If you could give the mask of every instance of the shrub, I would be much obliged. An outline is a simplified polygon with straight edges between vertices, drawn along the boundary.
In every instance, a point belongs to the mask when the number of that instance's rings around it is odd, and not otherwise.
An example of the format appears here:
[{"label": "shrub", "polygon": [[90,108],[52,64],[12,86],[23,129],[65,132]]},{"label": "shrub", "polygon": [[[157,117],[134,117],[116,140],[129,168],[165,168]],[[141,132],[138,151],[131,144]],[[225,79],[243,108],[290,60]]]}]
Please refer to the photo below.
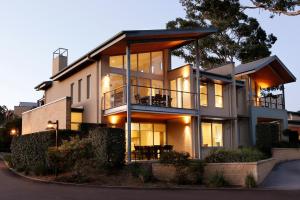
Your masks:
[{"label": "shrub", "polygon": [[289,139],[289,143],[291,146],[292,147],[298,146],[299,142],[299,135],[297,131],[294,131],[289,129],[285,129],[283,132],[283,135],[288,137]]},{"label": "shrub", "polygon": [[245,186],[248,188],[255,188],[257,186],[256,181],[253,175],[254,174],[248,174],[245,178]]},{"label": "shrub", "polygon": [[149,165],[150,164],[133,163],[129,165],[128,164],[128,168],[132,176],[140,179],[143,183],[149,182],[151,181],[153,177],[151,164]]},{"label": "shrub", "polygon": [[216,172],[214,175],[209,178],[208,182],[208,186],[211,187],[224,187],[229,185],[230,184],[226,181],[222,172]]},{"label": "shrub", "polygon": [[244,148],[235,150],[222,149],[212,150],[209,155],[205,159],[206,162],[211,163],[218,163],[237,162],[254,162],[265,159],[266,157],[263,153],[256,149],[252,148]]},{"label": "shrub", "polygon": [[3,156],[4,161],[6,161],[9,167],[12,167],[11,156],[12,155],[8,154]]},{"label": "shrub", "polygon": [[49,166],[52,170],[56,168],[59,172],[71,171],[78,162],[79,164],[82,160],[87,159],[89,159],[93,157],[93,153],[91,140],[88,138],[81,139],[77,136],[70,139],[70,141],[63,141],[62,145],[57,148],[55,147],[50,147],[48,150],[48,160]]},{"label": "shrub", "polygon": [[0,128],[0,152],[9,152],[10,150],[10,146],[12,139],[12,138],[9,133],[9,130],[5,128]]},{"label": "shrub", "polygon": [[203,180],[203,178],[205,162],[200,160],[192,160],[194,161],[190,161],[189,168],[189,175],[191,176],[190,179],[192,184],[201,184]]},{"label": "shrub", "polygon": [[123,129],[113,128],[97,128],[93,130],[92,130],[89,135],[92,141],[92,145],[94,149],[95,157],[96,161],[99,165],[100,167],[111,168],[120,168],[124,165],[125,161],[125,133]]},{"label": "shrub", "polygon": [[188,163],[189,159],[190,156],[188,152],[182,152],[171,151],[167,152],[163,152],[160,157],[159,161],[162,163],[167,164],[185,165],[189,164]]},{"label": "shrub", "polygon": [[103,127],[107,126],[105,124],[91,123],[81,123],[79,127],[79,131],[84,135],[88,135],[89,132],[97,128]]},{"label": "shrub", "polygon": [[279,128],[277,124],[265,123],[261,123],[263,124],[257,124],[256,127],[256,144],[257,148],[261,150],[263,152],[268,155],[271,155],[271,149],[278,144],[279,140]]}]

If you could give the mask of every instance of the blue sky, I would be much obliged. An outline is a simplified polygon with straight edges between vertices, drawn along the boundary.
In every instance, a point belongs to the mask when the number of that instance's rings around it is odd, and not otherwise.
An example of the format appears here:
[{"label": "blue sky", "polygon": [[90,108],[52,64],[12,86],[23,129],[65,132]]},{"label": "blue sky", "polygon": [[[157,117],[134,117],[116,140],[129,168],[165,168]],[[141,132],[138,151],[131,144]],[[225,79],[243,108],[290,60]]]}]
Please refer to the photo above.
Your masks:
[{"label": "blue sky", "polygon": [[[0,0],[0,42],[0,105],[6,105],[10,108],[22,101],[36,101],[43,94],[32,89],[39,83],[50,78],[51,70],[52,52],[59,47],[64,47],[69,49],[69,62],[71,62],[98,45],[113,35],[123,30],[140,29],[158,29],[165,28],[166,22],[177,17],[183,17],[185,14],[183,9],[177,0],[153,0],[149,1],[133,0],[91,0],[87,1],[81,0],[45,0],[41,1],[37,0]],[[278,38],[278,40],[271,51],[278,56],[294,74],[297,78],[300,77],[299,59],[300,45],[300,17],[295,17],[277,16],[270,20],[269,13],[261,10],[252,10],[248,12],[250,16],[256,17],[267,32],[275,34]],[[286,97],[287,109],[296,111],[300,109],[300,105],[297,100],[300,96],[300,82],[286,85]],[[245,0],[241,2],[249,2]]]}]

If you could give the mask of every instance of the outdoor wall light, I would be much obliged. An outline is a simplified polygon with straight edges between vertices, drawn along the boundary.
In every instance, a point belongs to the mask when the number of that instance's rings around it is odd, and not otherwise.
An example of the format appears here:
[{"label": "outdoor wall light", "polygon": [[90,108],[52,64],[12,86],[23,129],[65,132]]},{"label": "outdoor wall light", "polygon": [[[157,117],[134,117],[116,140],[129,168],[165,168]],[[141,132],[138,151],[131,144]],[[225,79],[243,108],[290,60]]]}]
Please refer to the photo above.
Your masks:
[{"label": "outdoor wall light", "polygon": [[17,130],[16,129],[12,129],[10,132],[10,133],[11,136],[15,136],[17,134]]}]

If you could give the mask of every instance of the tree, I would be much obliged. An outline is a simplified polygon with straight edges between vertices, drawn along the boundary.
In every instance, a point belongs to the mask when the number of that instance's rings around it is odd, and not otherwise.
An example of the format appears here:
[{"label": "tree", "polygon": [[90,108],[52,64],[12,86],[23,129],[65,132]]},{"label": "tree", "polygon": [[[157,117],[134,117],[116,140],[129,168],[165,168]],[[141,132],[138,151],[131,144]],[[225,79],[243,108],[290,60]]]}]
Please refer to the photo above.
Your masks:
[{"label": "tree", "polygon": [[[255,18],[249,17],[245,14],[238,0],[179,0],[186,12],[186,18],[178,18],[167,23],[167,29],[190,28],[207,28],[211,26],[215,27],[219,30],[217,34],[213,34],[198,41],[200,49],[201,64],[203,68],[210,68],[220,64],[237,60],[243,63],[269,56],[271,53],[270,49],[277,39],[273,34],[267,35]],[[194,62],[196,54],[194,44],[190,44],[173,52],[174,55],[184,58],[186,62]]]},{"label": "tree", "polygon": [[6,123],[6,118],[8,110],[6,106],[0,106],[0,126],[4,125],[5,121]]},{"label": "tree", "polygon": [[[253,5],[254,6],[242,6],[242,8],[249,9],[263,9],[269,11],[274,14],[283,14],[289,16],[295,16],[300,15],[300,0],[250,0]],[[271,15],[272,17],[275,15]]]}]

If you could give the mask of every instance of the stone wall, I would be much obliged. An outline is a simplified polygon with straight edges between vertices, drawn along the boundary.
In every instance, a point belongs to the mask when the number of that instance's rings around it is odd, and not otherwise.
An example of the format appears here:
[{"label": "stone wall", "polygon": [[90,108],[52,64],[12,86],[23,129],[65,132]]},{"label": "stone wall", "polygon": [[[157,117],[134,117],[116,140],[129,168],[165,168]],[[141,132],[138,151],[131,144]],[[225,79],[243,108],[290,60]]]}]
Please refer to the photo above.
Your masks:
[{"label": "stone wall", "polygon": [[176,176],[176,167],[174,165],[170,164],[153,163],[152,166],[152,171],[153,175],[156,179],[161,181],[170,182],[174,180]]},{"label": "stone wall", "polygon": [[264,160],[256,162],[242,163],[208,163],[205,167],[204,177],[204,181],[207,182],[211,176],[212,176],[216,173],[219,172],[223,173],[224,177],[231,185],[244,186],[245,184],[245,179],[248,174],[252,174],[256,180],[257,184],[260,184],[269,173],[272,169],[276,163],[276,160],[271,158],[271,159]]},{"label": "stone wall", "polygon": [[273,148],[272,150],[273,158],[277,160],[277,162],[282,162],[292,160],[296,160],[300,159],[300,148]]},{"label": "stone wall", "polygon": [[36,108],[32,110],[23,113],[22,116],[22,134],[29,134],[46,130],[47,124],[49,120],[54,121],[58,120],[59,122],[59,129],[70,129],[71,127],[71,101],[70,97],[65,97],[61,99],[60,99]]}]

